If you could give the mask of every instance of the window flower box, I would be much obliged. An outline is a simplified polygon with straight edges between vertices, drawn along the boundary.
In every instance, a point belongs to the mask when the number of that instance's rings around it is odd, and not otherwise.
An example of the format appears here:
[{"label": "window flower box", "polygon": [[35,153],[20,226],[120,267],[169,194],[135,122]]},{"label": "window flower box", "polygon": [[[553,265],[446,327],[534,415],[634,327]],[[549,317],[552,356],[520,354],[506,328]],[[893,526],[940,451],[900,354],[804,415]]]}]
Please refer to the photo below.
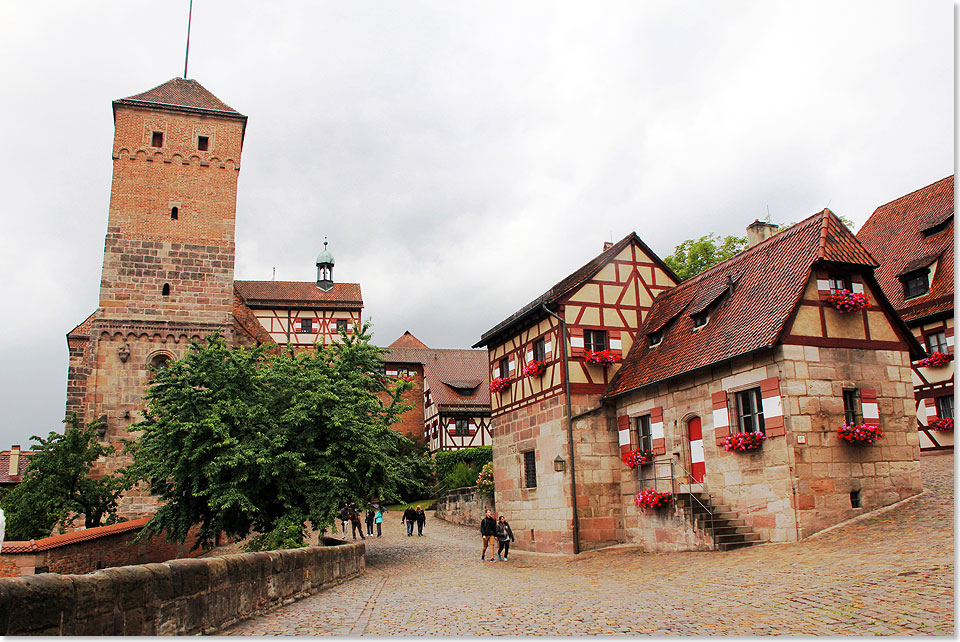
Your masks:
[{"label": "window flower box", "polygon": [[645,488],[637,493],[635,500],[636,505],[642,508],[659,509],[670,505],[673,501],[672,493],[664,491],[660,491],[650,488]]},{"label": "window flower box", "polygon": [[545,372],[546,368],[546,364],[542,361],[533,360],[523,368],[523,373],[528,376],[541,376]]},{"label": "window flower box", "polygon": [[721,444],[725,451],[746,452],[757,450],[761,448],[766,437],[764,433],[758,432],[738,432],[727,437]]},{"label": "window flower box", "polygon": [[862,425],[844,425],[839,428],[837,432],[838,438],[852,444],[861,445],[866,445],[871,444],[883,438],[883,430],[878,426],[860,424]]},{"label": "window flower box", "polygon": [[651,463],[654,458],[652,451],[643,449],[636,449],[625,453],[622,457],[623,461],[629,468],[634,469],[643,464]]},{"label": "window flower box", "polygon": [[619,361],[619,357],[613,356],[609,350],[597,351],[589,350],[584,353],[584,361],[587,363],[597,365],[601,365],[605,367],[611,366]]},{"label": "window flower box", "polygon": [[500,392],[510,387],[511,381],[508,377],[497,377],[492,380],[490,384],[490,391],[495,393]]},{"label": "window flower box", "polygon": [[954,429],[954,421],[952,417],[944,417],[942,418],[938,418],[932,421],[928,425],[927,427],[939,432],[952,432]]},{"label": "window flower box", "polygon": [[842,289],[833,294],[829,295],[825,298],[828,304],[840,312],[844,313],[851,312],[868,308],[870,304],[867,296],[862,293],[854,293],[846,289]]},{"label": "window flower box", "polygon": [[917,365],[921,367],[938,368],[947,365],[950,361],[950,356],[947,354],[938,352],[918,361]]}]

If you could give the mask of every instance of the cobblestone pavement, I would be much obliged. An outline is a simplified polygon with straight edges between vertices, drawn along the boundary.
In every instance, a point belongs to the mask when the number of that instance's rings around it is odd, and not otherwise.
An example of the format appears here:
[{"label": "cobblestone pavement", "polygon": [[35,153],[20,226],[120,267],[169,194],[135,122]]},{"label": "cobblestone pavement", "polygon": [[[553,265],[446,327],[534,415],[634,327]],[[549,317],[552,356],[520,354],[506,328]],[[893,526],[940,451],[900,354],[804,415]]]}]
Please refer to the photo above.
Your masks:
[{"label": "cobblestone pavement", "polygon": [[389,514],[383,539],[368,539],[366,575],[226,630],[228,635],[487,635],[580,635],[603,634],[705,635],[729,634],[856,635],[954,635],[953,454],[924,456],[921,461],[927,494],[889,511],[796,544],[765,545],[723,553],[703,552],[651,554],[632,548],[616,548],[573,556],[548,556],[514,550],[507,563],[479,562],[479,534],[473,530],[428,518],[424,536],[408,538],[401,531],[398,515]]}]

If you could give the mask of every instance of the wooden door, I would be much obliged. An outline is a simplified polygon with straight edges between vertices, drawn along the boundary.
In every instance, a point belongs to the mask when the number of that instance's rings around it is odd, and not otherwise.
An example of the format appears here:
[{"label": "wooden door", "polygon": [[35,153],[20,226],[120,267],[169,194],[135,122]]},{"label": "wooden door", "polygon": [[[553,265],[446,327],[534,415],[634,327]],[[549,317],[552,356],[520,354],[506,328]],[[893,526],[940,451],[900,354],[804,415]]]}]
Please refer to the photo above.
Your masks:
[{"label": "wooden door", "polygon": [[698,416],[688,420],[689,451],[690,455],[691,469],[690,471],[695,481],[702,483],[704,478],[705,470],[704,450],[703,446],[701,420]]}]

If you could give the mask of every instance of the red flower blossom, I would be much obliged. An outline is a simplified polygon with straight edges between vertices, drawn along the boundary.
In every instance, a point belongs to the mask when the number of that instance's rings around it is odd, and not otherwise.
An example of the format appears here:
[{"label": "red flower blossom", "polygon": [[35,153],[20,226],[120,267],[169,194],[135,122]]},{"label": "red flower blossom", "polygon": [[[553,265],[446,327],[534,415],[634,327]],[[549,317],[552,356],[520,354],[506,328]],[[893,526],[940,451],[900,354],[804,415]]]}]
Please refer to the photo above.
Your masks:
[{"label": "red flower blossom", "polygon": [[854,293],[846,289],[842,289],[833,294],[827,296],[826,299],[829,304],[840,312],[851,312],[868,308],[870,304],[867,296],[863,293]]},{"label": "red flower blossom", "polygon": [[950,360],[949,354],[939,353],[935,353],[930,356],[918,361],[917,365],[921,367],[929,367],[936,368],[944,366],[948,364]]},{"label": "red flower blossom", "polygon": [[748,452],[761,448],[765,439],[765,434],[758,432],[749,433],[745,432],[738,432],[727,437],[720,445],[727,451]]},{"label": "red flower blossom", "polygon": [[491,381],[490,386],[490,392],[499,392],[509,387],[511,382],[510,378],[502,377],[497,377]]},{"label": "red flower blossom", "polygon": [[625,453],[622,457],[623,462],[630,468],[635,468],[640,465],[652,462],[654,458],[652,451],[643,449],[637,449]]},{"label": "red flower blossom", "polygon": [[598,351],[590,350],[585,352],[584,359],[586,363],[607,366],[613,365],[619,361],[619,357],[613,356],[609,350]]},{"label": "red flower blossom", "polygon": [[673,500],[672,493],[664,491],[660,491],[650,488],[646,488],[637,493],[635,498],[635,502],[638,507],[656,509],[668,506]]},{"label": "red flower blossom", "polygon": [[883,437],[883,430],[878,426],[862,424],[858,426],[850,425],[843,425],[837,430],[838,438],[852,444],[863,445],[871,444],[877,441]]},{"label": "red flower blossom", "polygon": [[928,427],[939,432],[952,432],[954,429],[954,420],[950,417],[945,417],[941,418],[938,418],[932,421],[928,425]]},{"label": "red flower blossom", "polygon": [[523,373],[528,376],[540,376],[545,372],[546,368],[546,364],[541,361],[533,360],[523,368]]}]

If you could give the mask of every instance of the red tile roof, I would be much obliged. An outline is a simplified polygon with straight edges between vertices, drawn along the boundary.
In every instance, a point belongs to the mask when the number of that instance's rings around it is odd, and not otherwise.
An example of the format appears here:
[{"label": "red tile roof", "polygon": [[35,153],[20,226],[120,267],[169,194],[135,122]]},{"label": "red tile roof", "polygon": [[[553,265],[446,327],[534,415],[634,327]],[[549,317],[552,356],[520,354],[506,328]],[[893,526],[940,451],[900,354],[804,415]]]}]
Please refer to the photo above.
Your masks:
[{"label": "red tile roof", "polygon": [[[857,234],[857,239],[882,263],[876,271],[876,277],[886,296],[905,321],[912,321],[934,314],[953,311],[954,282],[954,176],[949,176],[877,208]],[[930,265],[935,259],[939,261],[928,293],[907,302],[898,276]],[[943,225],[943,230],[926,236],[923,231]]]},{"label": "red tile roof", "polygon": [[18,473],[14,475],[9,475],[10,458],[11,450],[0,451],[0,484],[12,484],[19,483],[29,464],[29,457],[35,451],[20,451]]},{"label": "red tile roof", "polygon": [[482,412],[490,413],[490,393],[488,383],[488,356],[486,350],[417,348],[411,347],[388,347],[383,355],[384,361],[388,363],[415,363],[424,365],[424,377],[431,391],[434,401],[440,410],[450,412],[459,411]]},{"label": "red tile roof", "polygon": [[[877,263],[831,211],[824,210],[659,295],[654,301],[636,342],[609,386],[606,395],[614,396],[763,348],[775,346],[785,324],[803,293],[813,265],[819,262],[837,262],[862,266],[868,274]],[[691,314],[701,311],[715,301],[707,325],[694,332]],[[661,343],[651,350],[647,335],[660,329],[664,331]]]},{"label": "red tile roof", "polygon": [[141,528],[149,521],[150,517],[145,517],[139,519],[57,535],[45,538],[27,541],[3,541],[1,550],[2,554],[25,553],[48,550],[81,542],[131,531]]},{"label": "red tile roof", "polygon": [[411,332],[405,331],[403,335],[390,344],[390,348],[399,347],[422,348],[427,348],[428,346],[415,337]]},{"label": "red tile roof", "polygon": [[240,294],[235,283],[234,292],[234,298],[233,313],[235,336],[243,335],[254,341],[259,345],[266,344],[274,344],[275,342],[267,331],[257,319],[252,311],[246,304],[243,298]]},{"label": "red tile roof", "polygon": [[335,283],[330,291],[325,292],[316,287],[316,282],[264,281],[234,281],[235,288],[250,308],[277,307],[324,308],[349,309],[361,309],[363,304],[360,285],[352,283]]},{"label": "red tile roof", "polygon": [[483,334],[479,342],[474,344],[474,348],[488,346],[497,336],[508,332],[512,327],[522,324],[528,319],[542,314],[542,305],[556,302],[571,291],[589,280],[605,265],[630,244],[634,243],[676,282],[681,281],[674,273],[634,232],[606,248],[600,254],[556,284],[546,292],[523,307],[515,313]]},{"label": "red tile roof", "polygon": [[92,326],[92,321],[96,313],[96,309],[82,322],[66,334],[68,339],[84,339],[89,340]]},{"label": "red tile roof", "polygon": [[179,78],[172,79],[145,92],[114,101],[114,105],[137,105],[171,107],[185,109],[191,111],[210,112],[225,116],[245,119],[246,117],[224,103],[201,85],[196,80]]}]

